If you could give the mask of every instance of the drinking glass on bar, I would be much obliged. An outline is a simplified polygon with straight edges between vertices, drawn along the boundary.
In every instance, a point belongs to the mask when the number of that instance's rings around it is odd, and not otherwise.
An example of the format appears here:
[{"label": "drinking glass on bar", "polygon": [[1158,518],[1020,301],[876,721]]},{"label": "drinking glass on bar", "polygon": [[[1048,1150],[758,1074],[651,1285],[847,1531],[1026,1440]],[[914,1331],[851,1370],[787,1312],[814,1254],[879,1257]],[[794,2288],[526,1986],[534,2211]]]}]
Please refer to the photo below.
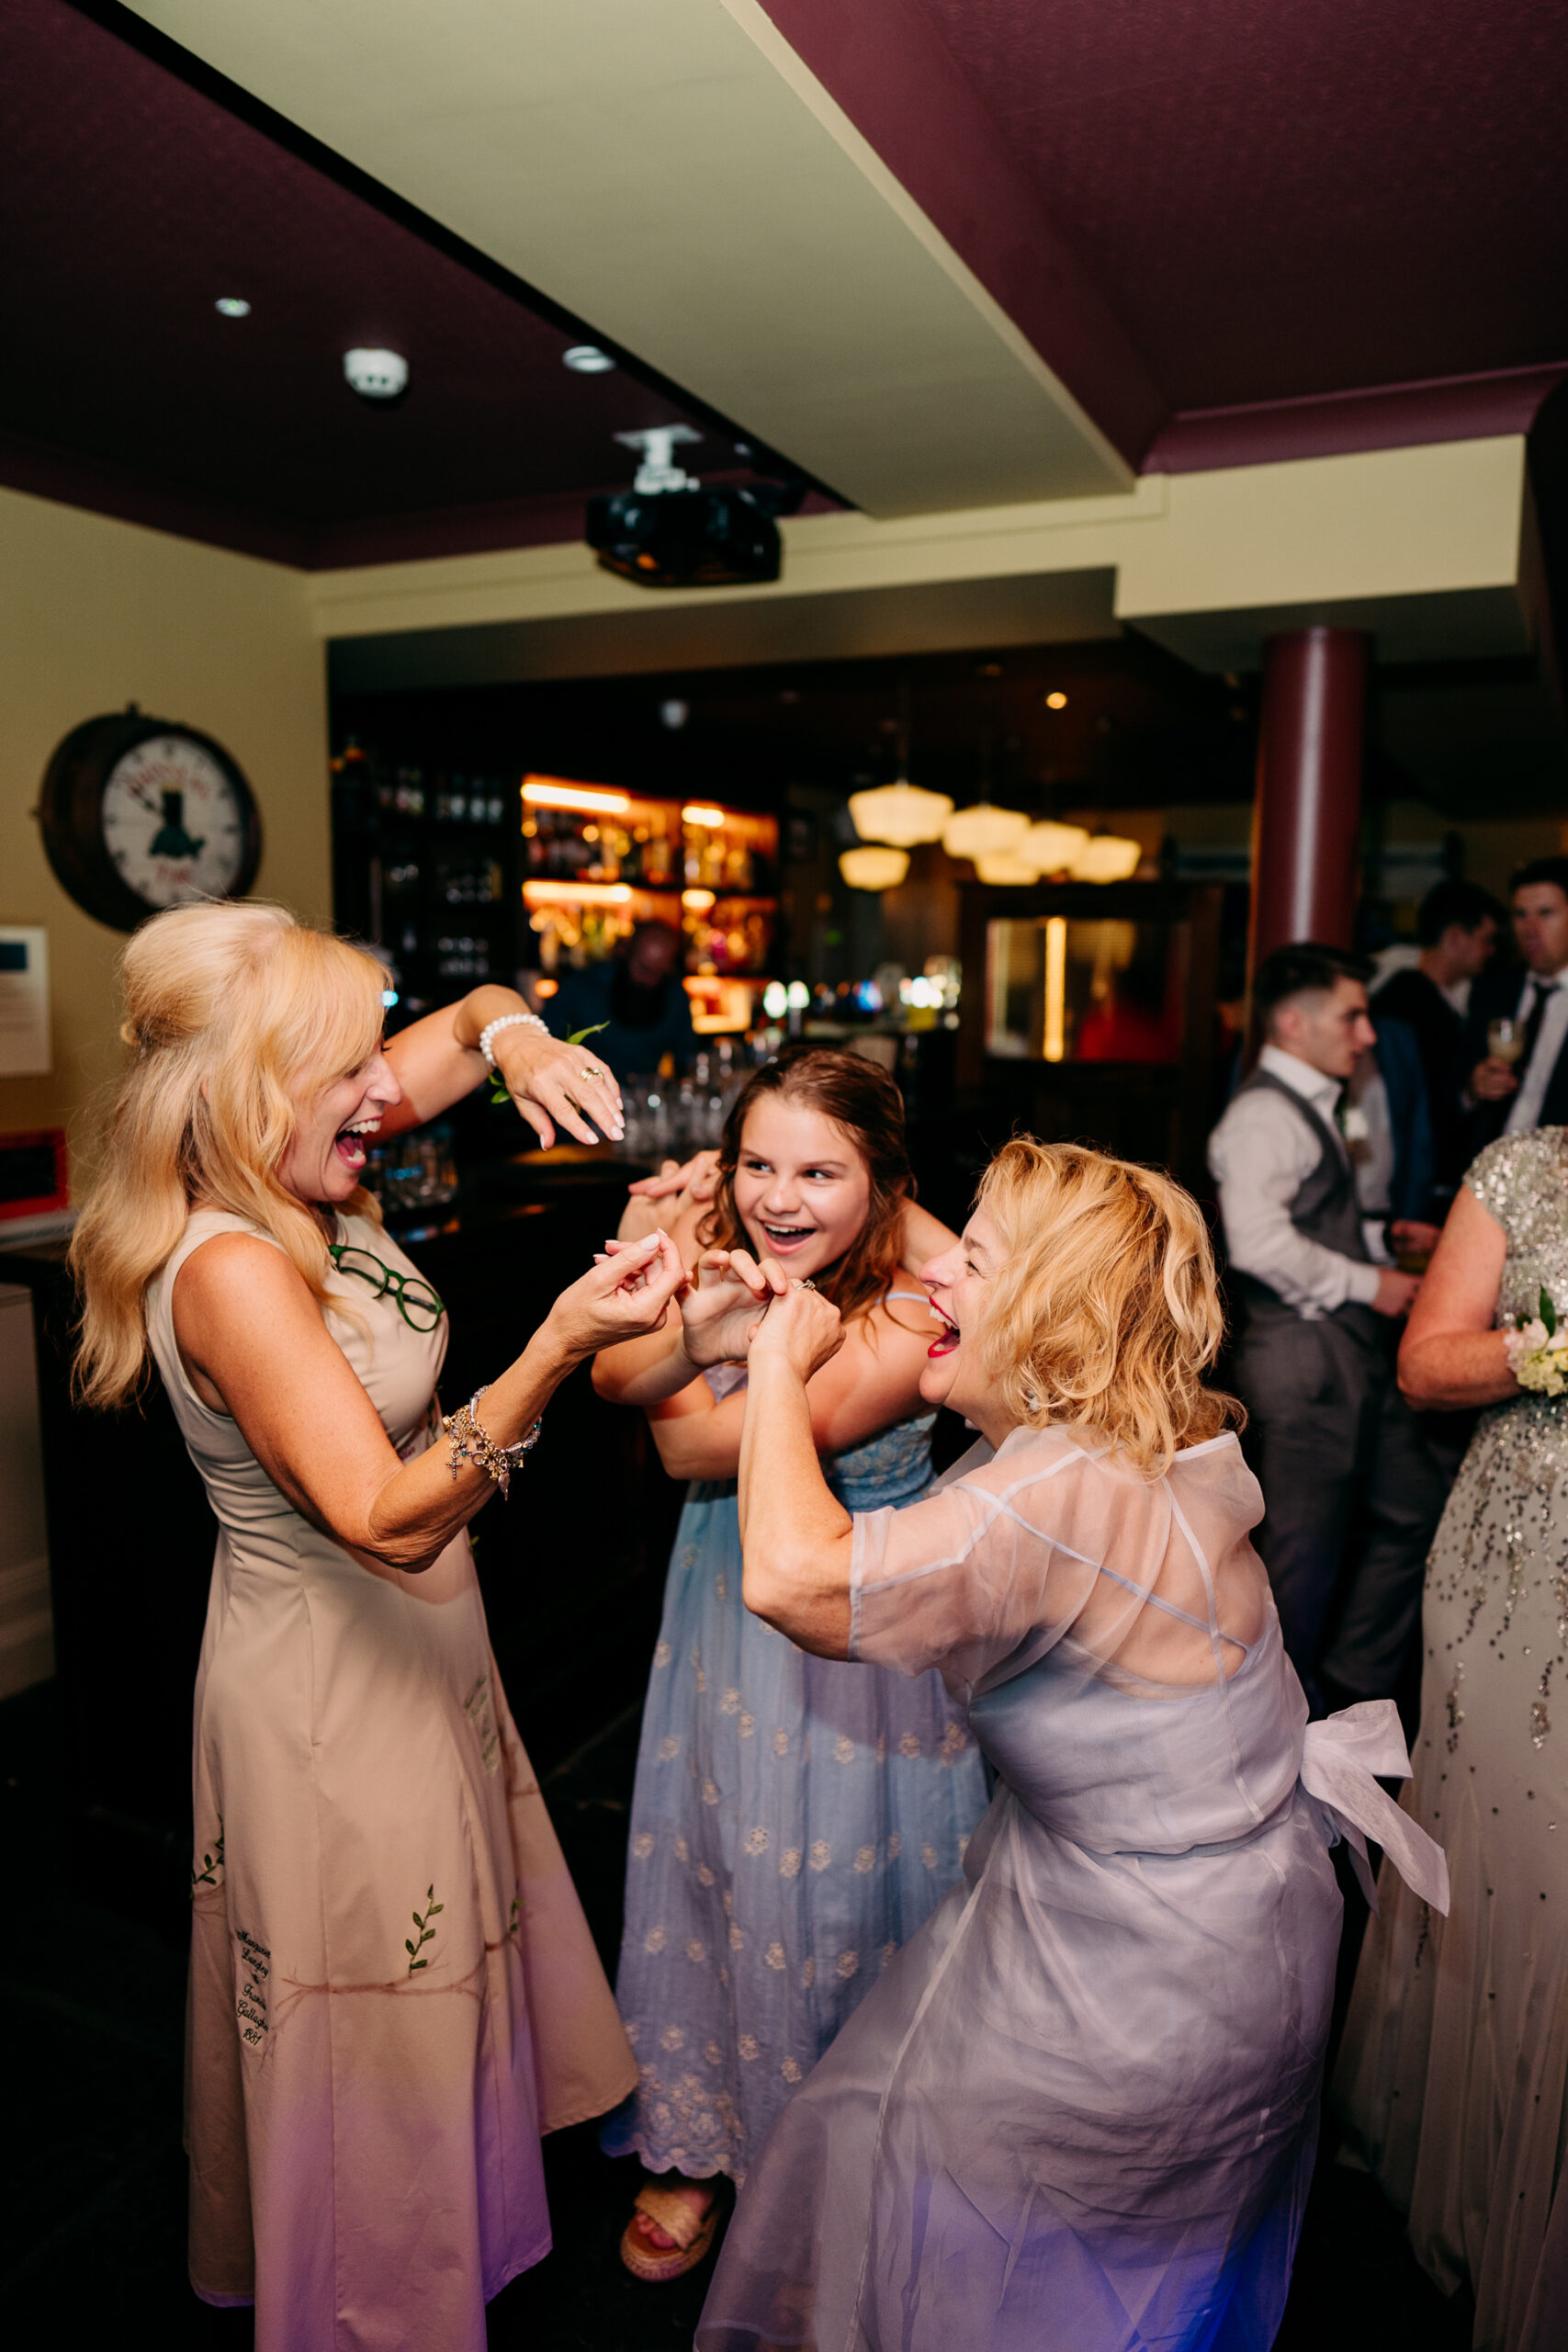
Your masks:
[{"label": "drinking glass on bar", "polygon": [[1489,1057],[1511,1067],[1519,1061],[1524,1049],[1524,1023],[1514,1018],[1498,1018],[1488,1023],[1487,1046]]}]

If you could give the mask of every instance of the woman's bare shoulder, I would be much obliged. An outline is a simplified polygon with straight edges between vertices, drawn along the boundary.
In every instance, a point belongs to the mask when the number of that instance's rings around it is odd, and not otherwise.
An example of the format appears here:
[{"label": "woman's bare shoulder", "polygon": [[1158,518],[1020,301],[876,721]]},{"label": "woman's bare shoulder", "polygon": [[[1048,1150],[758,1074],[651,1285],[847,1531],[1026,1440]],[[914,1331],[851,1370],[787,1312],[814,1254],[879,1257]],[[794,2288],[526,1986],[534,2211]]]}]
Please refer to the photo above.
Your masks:
[{"label": "woman's bare shoulder", "polygon": [[316,1312],[308,1284],[279,1243],[258,1232],[229,1228],[198,1238],[181,1262],[175,1279],[173,1300],[177,1311],[227,1309],[238,1301],[251,1306],[264,1299],[272,1304],[302,1302]]},{"label": "woman's bare shoulder", "polygon": [[850,1329],[870,1334],[874,1343],[886,1332],[897,1334],[904,1342],[918,1340],[922,1352],[928,1348],[936,1328],[936,1320],[931,1309],[929,1290],[908,1269],[899,1268],[885,1294]]}]

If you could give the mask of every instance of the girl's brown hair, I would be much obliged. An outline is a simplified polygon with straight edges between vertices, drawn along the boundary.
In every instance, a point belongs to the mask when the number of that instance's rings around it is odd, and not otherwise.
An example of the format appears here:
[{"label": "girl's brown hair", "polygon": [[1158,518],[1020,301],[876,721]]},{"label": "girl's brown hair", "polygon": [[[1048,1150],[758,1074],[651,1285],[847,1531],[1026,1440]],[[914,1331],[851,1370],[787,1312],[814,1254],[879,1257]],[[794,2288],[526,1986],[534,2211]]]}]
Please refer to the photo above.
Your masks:
[{"label": "girl's brown hair", "polygon": [[1224,1339],[1224,1319],[1210,1236],[1195,1202],[1175,1181],[1156,1171],[1079,1147],[1014,1138],[998,1152],[983,1177],[976,1199],[997,1230],[998,1264],[989,1283],[981,1342],[987,1368],[1016,1421],[1037,1429],[1061,1424],[1097,1431],[1148,1477],[1160,1476],[1178,1451],[1214,1437],[1246,1418],[1235,1400],[1203,1385]]},{"label": "girl's brown hair", "polygon": [[902,1261],[902,1208],[915,1189],[906,1146],[903,1101],[896,1085],[874,1062],[850,1051],[806,1047],[789,1050],[753,1074],[738,1096],[725,1123],[714,1205],[698,1230],[704,1248],[744,1246],[748,1238],[735,1207],[734,1184],[747,1115],[766,1096],[820,1113],[842,1132],[865,1165],[871,1183],[865,1222],[847,1252],[817,1286],[837,1306],[845,1323],[866,1315],[885,1297]]}]

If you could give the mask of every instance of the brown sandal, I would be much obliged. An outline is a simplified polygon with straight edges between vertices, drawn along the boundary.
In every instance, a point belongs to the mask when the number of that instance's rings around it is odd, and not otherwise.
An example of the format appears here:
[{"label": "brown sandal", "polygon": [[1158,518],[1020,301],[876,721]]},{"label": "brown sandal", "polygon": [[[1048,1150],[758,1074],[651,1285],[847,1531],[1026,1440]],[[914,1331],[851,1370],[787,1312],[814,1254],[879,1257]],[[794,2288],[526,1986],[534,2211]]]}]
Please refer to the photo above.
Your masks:
[{"label": "brown sandal", "polygon": [[650,2182],[645,2185],[634,2202],[634,2214],[642,2212],[676,2243],[671,2248],[653,2248],[633,2218],[627,2224],[620,2245],[621,2260],[633,2275],[647,2283],[663,2283],[687,2273],[702,2263],[712,2245],[721,2213],[717,2182],[708,2211],[700,2217],[680,2193]]}]

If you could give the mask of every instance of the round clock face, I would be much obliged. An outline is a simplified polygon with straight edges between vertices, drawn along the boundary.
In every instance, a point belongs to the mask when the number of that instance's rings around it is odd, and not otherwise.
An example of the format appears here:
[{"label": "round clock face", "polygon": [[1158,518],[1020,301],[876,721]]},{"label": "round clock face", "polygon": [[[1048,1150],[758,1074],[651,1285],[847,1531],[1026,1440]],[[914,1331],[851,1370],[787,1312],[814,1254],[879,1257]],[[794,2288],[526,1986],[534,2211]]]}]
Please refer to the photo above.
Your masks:
[{"label": "round clock face", "polygon": [[232,780],[201,744],[186,735],[158,734],[134,745],[116,762],[104,783],[101,815],[102,842],[123,885],[150,909],[162,909],[195,897],[224,897],[233,888],[245,859],[246,815]]},{"label": "round clock face", "polygon": [[255,801],[244,775],[221,744],[190,727],[144,715],[133,705],[122,713],[101,715],[80,723],[56,746],[44,775],[38,812],[43,847],[57,879],[77,905],[99,921],[129,932],[151,915],[186,900],[243,897],[254,884],[261,858],[261,827]]}]

